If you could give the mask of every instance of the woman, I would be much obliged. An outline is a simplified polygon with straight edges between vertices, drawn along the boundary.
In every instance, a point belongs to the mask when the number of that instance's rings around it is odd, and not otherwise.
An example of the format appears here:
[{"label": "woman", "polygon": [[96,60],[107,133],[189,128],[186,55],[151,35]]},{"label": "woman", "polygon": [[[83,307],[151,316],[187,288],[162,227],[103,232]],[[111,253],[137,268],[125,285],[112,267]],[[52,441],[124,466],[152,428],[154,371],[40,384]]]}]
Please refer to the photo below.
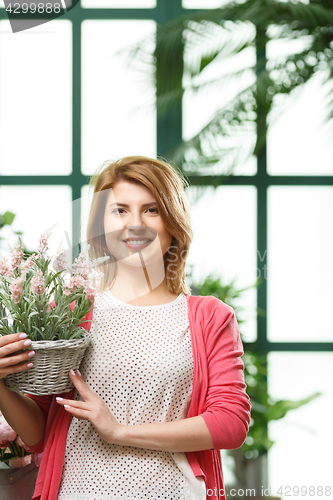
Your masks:
[{"label": "woman", "polygon": [[[220,450],[240,447],[246,438],[250,417],[250,402],[246,394],[241,357],[243,352],[236,319],[232,308],[214,297],[194,297],[185,283],[185,262],[192,237],[188,204],[184,192],[184,180],[180,173],[165,162],[144,157],[128,157],[106,165],[91,179],[95,189],[87,232],[92,257],[110,255],[110,263],[103,269],[104,275],[101,291],[96,297],[93,310],[84,326],[91,331],[92,343],[85,356],[80,372],[69,374],[75,388],[65,395],[43,397],[11,393],[0,380],[0,408],[8,422],[35,452],[44,451],[34,498],[53,500],[91,500],[108,498],[131,499],[179,499],[203,500],[207,498],[224,499]],[[4,358],[20,349],[25,341],[17,334],[0,338],[0,379],[9,373],[28,368],[28,353]]]}]

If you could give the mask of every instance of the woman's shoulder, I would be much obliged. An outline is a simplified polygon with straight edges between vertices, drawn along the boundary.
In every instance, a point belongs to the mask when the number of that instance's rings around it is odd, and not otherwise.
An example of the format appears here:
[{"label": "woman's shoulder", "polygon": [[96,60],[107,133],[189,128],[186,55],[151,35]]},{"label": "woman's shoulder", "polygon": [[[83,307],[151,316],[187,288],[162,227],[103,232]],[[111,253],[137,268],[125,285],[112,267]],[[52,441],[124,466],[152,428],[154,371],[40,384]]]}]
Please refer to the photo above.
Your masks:
[{"label": "woman's shoulder", "polygon": [[213,315],[221,320],[226,321],[230,320],[235,313],[232,307],[216,297],[211,295],[206,296],[198,295],[197,296],[191,295],[187,295],[188,305],[192,312],[196,317],[199,316],[208,320]]},{"label": "woman's shoulder", "polygon": [[205,295],[186,295],[189,303],[191,303],[197,307],[203,307],[223,311],[234,312],[234,309],[223,301],[215,296],[211,295],[203,296]]}]

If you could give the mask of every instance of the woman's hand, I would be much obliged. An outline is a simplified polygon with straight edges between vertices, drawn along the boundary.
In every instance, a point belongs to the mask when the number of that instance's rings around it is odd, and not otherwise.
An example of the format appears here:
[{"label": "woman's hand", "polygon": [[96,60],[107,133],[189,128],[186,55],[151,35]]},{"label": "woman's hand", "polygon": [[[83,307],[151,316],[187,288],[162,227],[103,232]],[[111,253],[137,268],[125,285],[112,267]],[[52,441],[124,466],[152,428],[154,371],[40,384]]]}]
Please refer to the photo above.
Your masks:
[{"label": "woman's hand", "polygon": [[[33,365],[30,360],[35,355],[34,351],[28,349],[32,342],[28,339],[26,333],[18,333],[0,336],[0,380],[10,374],[16,373],[27,370]],[[26,350],[22,353],[14,355],[16,351],[21,351],[24,349]]]},{"label": "woman's hand", "polygon": [[75,417],[81,420],[87,420],[91,422],[102,439],[109,443],[117,444],[119,434],[124,426],[118,422],[111,413],[108,407],[103,400],[91,391],[84,381],[78,369],[75,375],[75,373],[72,369],[69,375],[71,380],[81,397],[84,401],[69,400],[61,398],[56,398],[57,402],[61,405],[70,413]]}]

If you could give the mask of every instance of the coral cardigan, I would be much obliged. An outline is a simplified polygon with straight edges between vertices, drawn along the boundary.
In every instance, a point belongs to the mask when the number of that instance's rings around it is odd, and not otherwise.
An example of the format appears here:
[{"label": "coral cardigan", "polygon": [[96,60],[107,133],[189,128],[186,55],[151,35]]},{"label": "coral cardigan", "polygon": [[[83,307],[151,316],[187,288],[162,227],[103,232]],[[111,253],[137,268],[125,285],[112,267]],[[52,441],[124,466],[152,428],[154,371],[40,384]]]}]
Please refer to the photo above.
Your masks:
[{"label": "coral cardigan", "polygon": [[[250,422],[250,405],[249,398],[245,391],[246,387],[244,380],[244,366],[241,359],[243,348],[234,311],[231,307],[213,296],[196,296],[186,295],[187,299],[194,368],[192,397],[187,417],[202,416],[212,437],[214,449],[185,453],[195,476],[204,476],[208,500],[225,500],[220,449],[232,449],[240,447],[244,442]],[[46,428],[44,438],[30,449],[37,453],[44,452],[38,475],[33,500],[57,500],[62,473],[68,429],[72,416],[56,403],[56,395],[44,396],[27,395],[39,405],[46,419]],[[60,396],[73,400],[75,388],[68,393]],[[86,317],[91,321],[82,324],[89,331],[91,323],[92,311]]]}]

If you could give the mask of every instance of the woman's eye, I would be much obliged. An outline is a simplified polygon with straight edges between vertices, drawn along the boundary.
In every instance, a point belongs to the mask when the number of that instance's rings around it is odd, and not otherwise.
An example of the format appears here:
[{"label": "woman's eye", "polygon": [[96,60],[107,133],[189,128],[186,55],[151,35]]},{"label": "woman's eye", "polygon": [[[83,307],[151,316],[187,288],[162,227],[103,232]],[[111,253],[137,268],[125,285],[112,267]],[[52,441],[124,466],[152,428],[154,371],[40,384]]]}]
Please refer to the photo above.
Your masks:
[{"label": "woman's eye", "polygon": [[[119,212],[125,210],[122,208],[116,208],[111,212],[114,213],[119,214],[123,212]],[[151,211],[151,210],[155,212],[153,213],[158,213],[158,209],[155,207],[151,207],[147,209],[147,211]]]}]

